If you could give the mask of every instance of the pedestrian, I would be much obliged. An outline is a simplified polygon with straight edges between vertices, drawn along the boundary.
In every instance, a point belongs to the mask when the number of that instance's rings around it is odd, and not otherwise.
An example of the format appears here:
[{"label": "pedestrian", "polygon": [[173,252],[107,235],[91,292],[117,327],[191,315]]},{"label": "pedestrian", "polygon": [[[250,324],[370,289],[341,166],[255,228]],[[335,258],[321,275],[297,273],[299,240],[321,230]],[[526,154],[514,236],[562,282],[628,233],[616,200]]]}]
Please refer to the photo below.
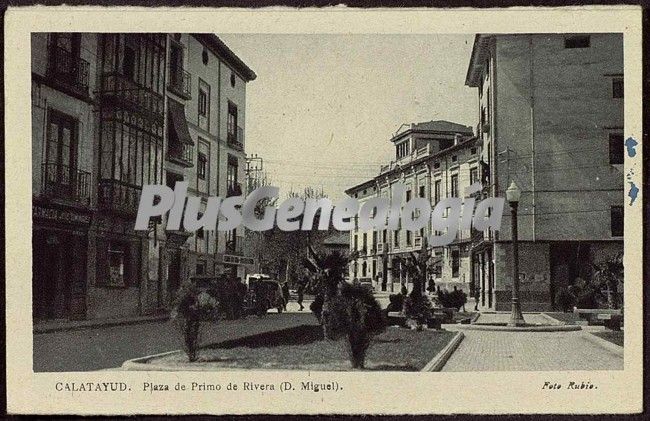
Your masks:
[{"label": "pedestrian", "polygon": [[304,291],[306,284],[309,281],[306,279],[303,281],[298,283],[297,290],[297,302],[299,305],[299,311],[303,311],[304,306],[303,305]]},{"label": "pedestrian", "polygon": [[480,295],[480,287],[477,286],[475,289],[475,306],[474,310],[477,311],[479,311],[478,307]]},{"label": "pedestrian", "polygon": [[284,301],[284,302],[283,306],[285,311],[287,310],[287,306],[290,296],[288,281],[285,281],[282,285],[282,293]]}]

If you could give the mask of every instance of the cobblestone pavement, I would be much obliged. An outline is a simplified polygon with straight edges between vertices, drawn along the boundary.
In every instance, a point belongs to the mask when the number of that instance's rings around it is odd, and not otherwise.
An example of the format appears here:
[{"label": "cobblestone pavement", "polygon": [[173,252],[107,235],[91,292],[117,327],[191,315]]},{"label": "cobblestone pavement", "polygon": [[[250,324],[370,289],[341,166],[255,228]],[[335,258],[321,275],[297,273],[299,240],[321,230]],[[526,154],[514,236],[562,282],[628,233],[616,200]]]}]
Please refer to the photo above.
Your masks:
[{"label": "cobblestone pavement", "polygon": [[[444,366],[442,371],[539,371],[562,370],[623,370],[623,358],[588,340],[583,336],[591,334],[585,331],[561,332],[516,332],[463,330],[465,337],[458,348]],[[454,326],[444,326],[450,330],[454,330]]]}]

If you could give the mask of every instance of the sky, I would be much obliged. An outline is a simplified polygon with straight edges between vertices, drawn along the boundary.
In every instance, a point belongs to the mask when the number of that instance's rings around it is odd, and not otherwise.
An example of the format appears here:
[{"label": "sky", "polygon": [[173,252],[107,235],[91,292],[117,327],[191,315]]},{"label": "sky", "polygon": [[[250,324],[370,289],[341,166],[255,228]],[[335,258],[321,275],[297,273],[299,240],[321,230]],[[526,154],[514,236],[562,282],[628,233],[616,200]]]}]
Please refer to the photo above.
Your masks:
[{"label": "sky", "polygon": [[390,139],[402,124],[438,120],[446,120],[475,127],[478,119],[477,89],[464,86],[474,35],[466,35],[248,34],[217,34],[257,75],[257,79],[247,84],[245,134],[247,155],[256,154],[263,158],[263,166],[273,185],[279,187],[281,197],[291,190],[300,191],[309,186],[323,191],[332,201],[344,198],[344,190],[378,175],[379,167],[395,157]]}]

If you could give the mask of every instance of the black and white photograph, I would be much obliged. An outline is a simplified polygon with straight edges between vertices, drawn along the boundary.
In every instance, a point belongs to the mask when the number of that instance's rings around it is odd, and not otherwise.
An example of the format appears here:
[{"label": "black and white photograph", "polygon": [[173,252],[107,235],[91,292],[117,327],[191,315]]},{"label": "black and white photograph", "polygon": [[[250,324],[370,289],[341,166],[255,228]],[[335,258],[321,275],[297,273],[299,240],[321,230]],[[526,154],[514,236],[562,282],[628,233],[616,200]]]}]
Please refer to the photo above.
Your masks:
[{"label": "black and white photograph", "polygon": [[[162,390],[180,394],[239,393],[293,394],[308,393],[345,395],[357,376],[412,374],[439,383],[465,373],[464,383],[499,373],[537,376],[533,388],[543,396],[598,395],[605,379],[640,363],[640,305],[628,309],[626,283],[640,294],[641,278],[630,277],[628,250],[640,257],[640,245],[628,245],[628,233],[640,230],[641,182],[639,114],[629,114],[628,105],[639,108],[638,74],[628,81],[628,34],[607,29],[562,31],[480,30],[391,32],[293,31],[207,30],[198,22],[196,31],[124,29],[72,30],[32,30],[29,35],[31,101],[22,98],[31,146],[25,166],[31,164],[31,181],[23,180],[31,198],[31,256],[18,263],[32,276],[18,283],[31,293],[20,324],[31,319],[31,372],[48,376],[49,393],[87,398],[89,392],[142,393],[160,399]],[[60,374],[111,376],[111,385],[68,380]],[[201,376],[177,385],[172,373]],[[228,382],[232,373],[250,373],[249,381]],[[414,381],[395,376],[394,387]],[[304,382],[282,378],[303,373]]]}]

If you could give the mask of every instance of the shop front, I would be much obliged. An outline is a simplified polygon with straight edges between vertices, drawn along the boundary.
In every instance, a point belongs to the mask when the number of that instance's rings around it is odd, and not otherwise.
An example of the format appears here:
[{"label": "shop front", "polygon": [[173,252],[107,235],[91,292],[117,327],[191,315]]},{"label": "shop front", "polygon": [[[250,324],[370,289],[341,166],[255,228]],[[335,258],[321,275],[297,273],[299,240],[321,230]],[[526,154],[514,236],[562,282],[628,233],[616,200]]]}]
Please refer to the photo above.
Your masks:
[{"label": "shop front", "polygon": [[33,231],[32,244],[33,256],[32,260],[33,272],[32,280],[33,314],[35,323],[45,320],[60,319],[85,319],[87,310],[86,304],[88,237],[88,229],[91,222],[91,213],[86,209],[76,209],[48,203],[34,203],[33,208]]}]

